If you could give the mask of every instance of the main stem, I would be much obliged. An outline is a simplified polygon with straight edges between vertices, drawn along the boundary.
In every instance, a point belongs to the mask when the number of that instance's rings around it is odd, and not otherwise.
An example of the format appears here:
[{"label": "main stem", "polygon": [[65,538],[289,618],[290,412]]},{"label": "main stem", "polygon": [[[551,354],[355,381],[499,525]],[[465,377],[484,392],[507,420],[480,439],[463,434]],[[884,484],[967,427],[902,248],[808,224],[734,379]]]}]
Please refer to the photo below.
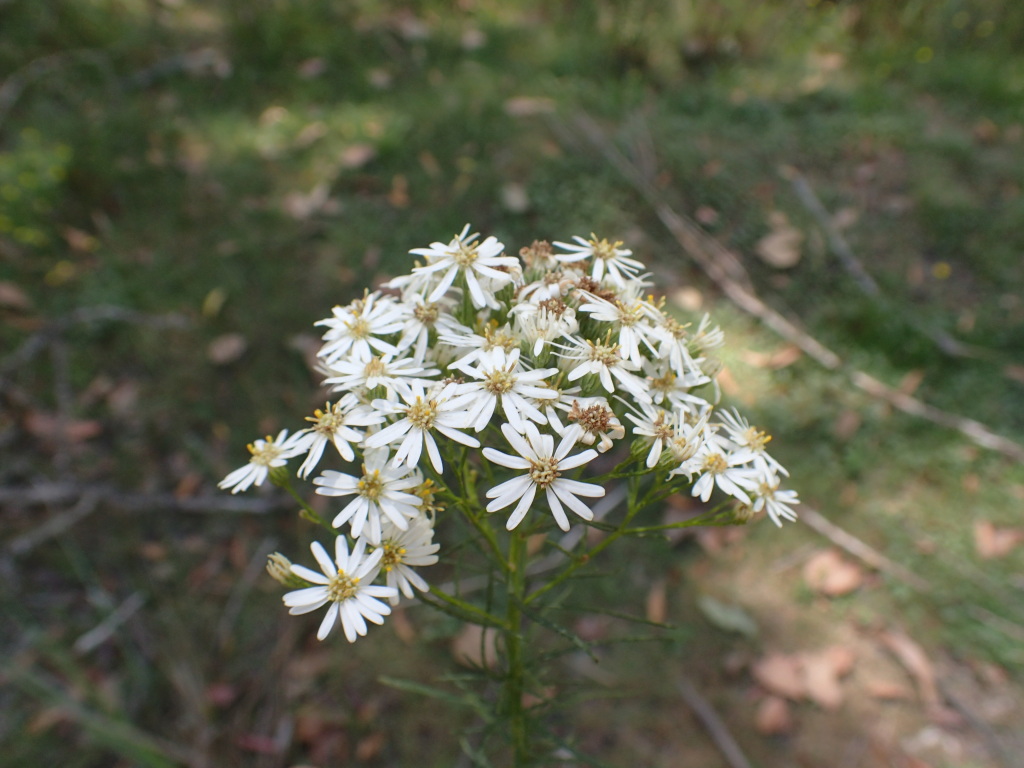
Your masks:
[{"label": "main stem", "polygon": [[528,721],[523,705],[524,679],[523,639],[521,629],[523,600],[525,596],[526,546],[525,536],[519,529],[510,532],[507,566],[507,598],[505,642],[508,669],[504,687],[506,712],[508,716],[515,758],[514,765],[518,767],[530,765],[530,743],[528,729]]}]

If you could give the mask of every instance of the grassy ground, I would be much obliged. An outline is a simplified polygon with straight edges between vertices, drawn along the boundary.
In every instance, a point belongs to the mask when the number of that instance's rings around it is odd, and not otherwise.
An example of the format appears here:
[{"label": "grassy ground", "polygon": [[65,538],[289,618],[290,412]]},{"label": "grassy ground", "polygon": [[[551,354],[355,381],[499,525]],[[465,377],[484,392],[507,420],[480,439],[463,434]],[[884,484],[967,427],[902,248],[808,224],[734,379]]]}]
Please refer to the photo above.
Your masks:
[{"label": "grassy ground", "polygon": [[[582,746],[613,764],[721,764],[704,731],[691,720],[671,680],[685,672],[713,702],[756,765],[1008,766],[1024,671],[1023,550],[1012,546],[1024,499],[1021,462],[978,446],[963,434],[896,411],[804,357],[768,357],[785,343],[721,298],[627,181],[580,136],[575,117],[587,113],[623,148],[653,150],[649,168],[664,199],[742,257],[760,295],[858,368],[945,411],[978,420],[1009,439],[1024,439],[1024,16],[993,0],[887,3],[630,0],[587,3],[424,2],[9,0],[0,3],[0,361],[4,609],[0,747],[9,765],[453,764],[460,750],[454,726],[474,719],[379,685],[378,674],[428,681],[455,671],[446,646],[457,627],[413,609],[404,633],[384,629],[354,651],[310,638],[311,624],[288,619],[261,568],[267,550],[297,551],[301,524],[271,496],[234,512],[192,513],[186,507],[242,460],[244,444],[322,400],[303,360],[316,320],[383,276],[408,267],[407,249],[448,237],[467,221],[510,246],[595,232],[623,239],[674,286],[693,288],[684,303],[714,312],[732,343],[730,396],[770,430],[803,498],[835,522],[930,583],[926,592],[863,568],[856,592],[829,600],[808,587],[800,569],[827,541],[807,528],[758,526],[738,537],[706,537],[608,563],[625,591],[593,596],[635,613],[654,584],[666,584],[666,619],[682,626],[652,670],[649,650],[609,649],[601,676],[566,663],[567,690],[590,678],[607,693],[560,716],[579,725]],[[772,737],[756,718],[772,690],[754,675],[759,659],[837,645],[858,656],[838,710],[793,698],[791,727]],[[869,296],[844,269],[783,169],[801,171],[880,290]],[[896,631],[916,640],[940,685],[944,715],[921,700],[921,680],[885,642]],[[739,610],[760,628],[755,638],[736,633],[698,608],[702,595]],[[758,256],[773,228],[787,238],[784,269]],[[973,346],[971,357],[947,354],[933,340],[940,331]],[[902,680],[910,698],[879,696],[877,679]],[[25,489],[60,484],[63,494],[40,500]]]}]

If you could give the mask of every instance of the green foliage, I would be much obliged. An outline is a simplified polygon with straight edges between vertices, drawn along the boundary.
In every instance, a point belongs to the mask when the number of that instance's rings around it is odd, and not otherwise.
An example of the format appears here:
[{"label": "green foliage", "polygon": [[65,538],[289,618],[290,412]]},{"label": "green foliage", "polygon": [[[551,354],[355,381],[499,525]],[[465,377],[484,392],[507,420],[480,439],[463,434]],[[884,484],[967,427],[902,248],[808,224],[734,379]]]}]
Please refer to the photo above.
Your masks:
[{"label": "green foliage", "polygon": [[[915,395],[936,406],[980,420],[1017,441],[1024,432],[1021,384],[1010,375],[1024,358],[1023,195],[1024,16],[1016,3],[985,0],[827,2],[731,0],[602,0],[593,3],[279,0],[0,0],[0,281],[22,289],[30,308],[4,297],[0,345],[8,355],[79,308],[114,305],[155,317],[174,312],[185,323],[172,329],[128,322],[97,322],[62,332],[63,353],[46,348],[3,372],[0,478],[16,489],[44,480],[115,484],[125,492],[188,496],[235,467],[257,414],[269,414],[259,431],[274,431],[308,398],[311,380],[300,351],[313,321],[387,274],[408,269],[408,244],[448,238],[468,221],[517,248],[539,232],[628,237],[662,282],[694,282],[700,275],[629,185],[581,140],[571,118],[585,110],[642,159],[647,131],[659,188],[680,212],[704,214],[708,232],[745,256],[759,292],[858,367],[895,386],[913,368],[924,375]],[[451,764],[454,750],[432,751],[452,735],[445,713],[398,698],[365,700],[378,666],[332,647],[326,663],[287,620],[271,587],[240,577],[263,541],[298,538],[286,516],[188,517],[160,509],[128,512],[103,506],[69,530],[64,547],[48,540],[15,564],[1,603],[14,628],[0,649],[28,672],[3,696],[14,725],[0,729],[0,750],[12,765],[165,765],[167,743],[196,745],[212,763],[232,764],[263,759],[250,746],[297,707],[327,712],[318,728],[344,747],[320,763],[351,761],[376,712],[397,734],[384,762]],[[875,619],[901,618],[961,656],[989,658],[1020,674],[1019,553],[980,563],[970,544],[976,519],[1012,526],[1024,480],[1015,464],[973,449],[957,434],[895,413],[803,360],[767,375],[753,409],[775,435],[780,458],[801,479],[801,497],[936,585],[928,599],[889,583],[873,592]],[[855,210],[844,237],[884,291],[880,302],[860,294],[778,172],[780,164],[799,166],[831,212]],[[786,272],[758,263],[752,253],[778,210],[806,234],[800,264]],[[66,650],[136,590],[146,595],[145,608],[92,655]],[[631,554],[608,567],[631,587],[689,557],[667,548],[657,556]],[[392,638],[379,651],[408,689],[434,684],[420,657]],[[37,421],[60,410],[74,421],[100,420],[101,435],[59,446]],[[8,542],[62,511],[56,506],[4,508]],[[414,615],[432,663],[449,664],[443,648],[458,625]],[[598,582],[573,580],[573,596],[635,615],[638,609]],[[950,358],[919,329],[940,329],[987,351],[982,359]],[[793,549],[791,530],[760,532],[745,556],[768,568],[770,547]],[[726,333],[754,350],[779,344],[738,315],[729,316]],[[210,343],[240,333],[247,345],[237,360],[214,362]],[[696,648],[722,649],[695,612],[687,616]],[[310,742],[295,742],[287,758],[311,763]],[[622,658],[642,668],[651,649],[635,645]],[[286,663],[291,656],[320,659],[322,673]],[[836,422],[851,410],[860,424],[844,438]],[[215,703],[224,683],[235,687],[230,706]],[[508,205],[510,183],[527,204]],[[237,620],[218,627],[229,605]],[[699,283],[708,307],[715,291]]]}]

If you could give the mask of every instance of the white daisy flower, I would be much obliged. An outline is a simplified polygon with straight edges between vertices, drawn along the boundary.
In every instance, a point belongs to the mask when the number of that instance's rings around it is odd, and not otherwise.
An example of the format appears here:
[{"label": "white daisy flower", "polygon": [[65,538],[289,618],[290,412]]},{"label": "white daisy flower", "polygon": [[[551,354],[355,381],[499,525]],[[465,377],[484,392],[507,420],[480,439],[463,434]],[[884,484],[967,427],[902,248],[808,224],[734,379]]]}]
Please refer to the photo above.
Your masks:
[{"label": "white daisy flower", "polygon": [[771,441],[771,436],[755,427],[751,426],[747,420],[734,410],[730,412],[722,409],[719,413],[722,422],[728,432],[731,439],[739,448],[749,453],[748,460],[751,460],[756,468],[769,477],[777,473],[788,476],[789,472],[775,459],[766,452],[767,443]]},{"label": "white daisy flower", "polygon": [[[427,583],[413,568],[433,565],[438,562],[437,553],[441,545],[433,542],[434,530],[430,520],[424,515],[419,515],[404,531],[385,522],[382,541],[380,548],[384,553],[381,562],[381,568],[385,572],[387,586],[396,588],[409,599],[414,597],[414,589],[426,592],[431,588]],[[391,598],[391,605],[397,605],[399,600],[397,594]]]},{"label": "white daisy flower", "polygon": [[[705,442],[698,453],[688,462],[684,462],[683,466],[696,466],[696,472],[701,474],[692,487],[692,495],[700,497],[705,503],[709,500],[713,489],[716,485],[724,492],[746,504],[752,503],[748,491],[755,487],[759,473],[755,470],[745,466],[747,458],[741,454],[722,452],[709,442]],[[680,470],[673,470],[673,475]]]},{"label": "white daisy flower", "polygon": [[579,328],[575,310],[567,305],[558,297],[532,302],[526,302],[515,305],[510,312],[514,319],[516,329],[521,339],[532,347],[532,354],[536,357],[541,354],[545,346],[554,340],[577,332]]},{"label": "white daisy flower", "polygon": [[306,417],[307,421],[312,422],[312,426],[295,434],[296,447],[308,453],[297,473],[299,477],[306,478],[319,461],[327,444],[332,444],[345,461],[353,461],[355,457],[351,444],[361,442],[365,436],[365,432],[354,428],[379,424],[384,421],[383,415],[358,402],[354,396],[350,394],[333,404],[327,402],[324,410],[316,409],[312,417]]},{"label": "white daisy flower", "polygon": [[480,432],[488,425],[499,401],[508,422],[518,432],[523,433],[526,418],[543,425],[546,421],[545,416],[528,398],[540,400],[556,399],[559,393],[543,385],[545,378],[559,372],[555,368],[524,370],[520,365],[520,352],[518,348],[508,352],[499,347],[484,354],[478,362],[478,366],[464,365],[459,370],[478,381],[466,382],[458,387],[459,401],[468,411],[474,430]]},{"label": "white daisy flower", "polygon": [[670,407],[680,407],[698,413],[710,404],[705,398],[690,393],[691,389],[710,383],[711,379],[702,373],[685,372],[682,376],[665,360],[652,361],[644,359],[643,369],[653,401],[658,404],[667,401]]},{"label": "white daisy flower", "polygon": [[372,583],[378,572],[384,550],[378,550],[368,555],[364,554],[365,540],[359,539],[350,555],[346,538],[340,535],[336,538],[335,555],[333,562],[320,542],[312,542],[311,550],[323,574],[294,563],[290,570],[297,576],[315,585],[287,593],[281,598],[293,616],[311,612],[329,604],[328,610],[316,634],[319,640],[325,639],[339,618],[349,643],[367,634],[367,621],[377,624],[383,624],[383,617],[391,613],[391,607],[377,598],[396,598],[398,590],[389,586],[373,586]]},{"label": "white daisy flower", "polygon": [[393,299],[376,292],[354,301],[347,307],[336,306],[333,310],[333,317],[319,321],[315,325],[329,328],[323,335],[325,343],[317,354],[329,364],[341,358],[349,358],[359,361],[368,361],[374,354],[372,349],[382,354],[396,355],[398,350],[391,344],[379,338],[402,331],[402,318]]},{"label": "white daisy flower", "polygon": [[639,367],[623,356],[620,346],[606,338],[602,341],[596,342],[574,336],[565,336],[566,344],[553,345],[562,351],[556,353],[566,361],[566,367],[570,368],[567,377],[568,381],[573,382],[588,374],[597,375],[604,390],[614,394],[616,381],[639,401],[647,403],[651,402],[651,396],[647,389],[646,382],[633,373]]},{"label": "white daisy flower", "polygon": [[438,242],[432,243],[430,247],[414,249],[409,252],[427,257],[428,264],[414,268],[413,273],[423,275],[443,273],[439,282],[427,298],[431,302],[437,302],[452,285],[461,270],[473,304],[477,308],[488,307],[497,308],[497,302],[481,285],[480,278],[490,278],[498,288],[513,282],[513,277],[502,269],[519,269],[518,258],[500,255],[505,247],[491,235],[482,242],[476,245],[477,233],[469,234],[469,224],[448,245]]},{"label": "white daisy flower", "polygon": [[400,393],[406,403],[396,403],[378,399],[373,402],[373,407],[384,414],[403,414],[399,420],[365,439],[366,448],[377,448],[388,445],[398,444],[392,466],[406,465],[411,468],[417,467],[424,446],[434,469],[440,474],[444,469],[440,453],[431,431],[435,430],[449,439],[471,447],[479,447],[480,443],[476,438],[457,430],[470,428],[472,424],[471,414],[464,408],[465,402],[462,398],[454,399],[446,398],[444,392],[427,394],[421,384],[413,383],[407,391]]},{"label": "white daisy flower", "polygon": [[427,301],[420,294],[410,291],[403,295],[403,300],[399,306],[404,319],[401,336],[397,344],[397,350],[402,351],[412,349],[414,359],[422,362],[427,354],[431,332],[455,332],[461,327],[450,313],[452,302],[445,297],[436,302]]},{"label": "white daisy flower", "polygon": [[518,456],[509,455],[489,447],[483,449],[484,456],[493,463],[513,469],[524,469],[528,472],[487,490],[486,497],[493,500],[485,507],[488,512],[498,511],[518,502],[506,524],[507,530],[512,530],[520,524],[534,501],[538,488],[543,489],[551,512],[558,526],[565,531],[569,531],[569,522],[563,507],[563,503],[584,520],[593,520],[593,513],[577,496],[594,498],[604,496],[606,490],[600,486],[563,477],[562,473],[587,463],[597,456],[597,451],[589,449],[570,457],[568,454],[575,442],[572,435],[563,437],[556,450],[552,436],[540,433],[534,424],[527,422],[524,435],[520,435],[508,424],[502,425],[502,431],[512,448],[518,452]]},{"label": "white daisy flower", "polygon": [[333,363],[328,371],[331,375],[323,381],[324,385],[333,385],[332,391],[350,392],[365,395],[377,387],[384,387],[388,397],[393,399],[395,391],[404,396],[411,391],[410,387],[425,377],[440,373],[437,369],[425,368],[423,363],[410,358],[392,359],[391,354],[381,356],[372,356],[367,360],[340,360]]},{"label": "white daisy flower", "polygon": [[773,476],[769,476],[761,481],[754,490],[753,511],[758,512],[763,509],[778,527],[782,527],[782,519],[796,521],[798,514],[791,508],[800,502],[796,491],[790,490],[780,490],[778,479]]},{"label": "white daisy flower", "polygon": [[625,417],[634,423],[633,434],[651,442],[651,447],[645,463],[648,468],[652,468],[657,465],[666,446],[670,445],[676,433],[677,418],[673,413],[652,405],[640,404],[641,412],[637,413],[626,412]]},{"label": "white daisy flower", "polygon": [[699,366],[692,356],[689,346],[689,323],[682,323],[662,311],[657,319],[654,327],[653,334],[658,341],[658,357],[669,362],[670,366],[677,376],[684,376],[690,373],[701,373]]},{"label": "white daisy flower", "polygon": [[695,334],[690,338],[690,343],[699,354],[703,355],[716,349],[724,345],[724,332],[717,326],[712,326],[710,316],[711,315],[705,314],[702,319]]},{"label": "white daisy flower", "polygon": [[488,323],[483,326],[482,335],[462,326],[455,331],[440,334],[439,339],[441,343],[455,349],[456,360],[447,367],[458,370],[470,365],[492,350],[499,348],[509,352],[520,347],[521,339],[508,324],[498,327],[496,323]]},{"label": "white daisy flower", "polygon": [[248,464],[228,474],[217,486],[222,489],[230,488],[232,495],[246,490],[252,486],[260,486],[267,479],[270,469],[285,466],[288,460],[299,454],[304,450],[295,440],[295,436],[288,438],[288,429],[284,429],[274,438],[268,435],[265,439],[258,439],[246,446],[252,456]]},{"label": "white daisy flower", "polygon": [[557,430],[563,438],[570,434],[575,441],[589,446],[596,443],[598,452],[603,453],[610,449],[615,441],[624,437],[625,429],[603,396],[574,399],[566,414],[568,425],[564,430]]},{"label": "white daisy flower", "polygon": [[612,301],[590,293],[581,292],[585,301],[579,306],[579,311],[589,313],[592,318],[599,321],[613,324],[618,330],[618,343],[626,357],[635,365],[639,367],[643,359],[641,352],[641,343],[653,356],[658,357],[658,352],[654,346],[655,330],[650,321],[658,315],[658,310],[649,303],[638,298],[617,298]]},{"label": "white daisy flower", "polygon": [[356,496],[333,519],[332,524],[336,529],[349,521],[353,538],[365,536],[374,545],[380,544],[382,535],[382,518],[386,518],[399,529],[406,530],[409,525],[409,519],[419,516],[422,499],[413,493],[406,492],[420,485],[421,479],[407,468],[388,466],[389,453],[385,450],[367,452],[362,465],[362,475],[358,477],[331,470],[326,471],[313,480],[318,495],[335,497]]},{"label": "white daisy flower", "polygon": [[644,267],[643,263],[630,257],[633,251],[619,248],[622,242],[611,243],[604,239],[599,240],[592,233],[590,241],[574,235],[575,244],[554,241],[554,245],[570,252],[566,254],[557,254],[556,258],[561,262],[574,262],[592,258],[591,278],[600,283],[606,274],[610,283],[618,287],[624,287],[628,279],[635,278]]}]

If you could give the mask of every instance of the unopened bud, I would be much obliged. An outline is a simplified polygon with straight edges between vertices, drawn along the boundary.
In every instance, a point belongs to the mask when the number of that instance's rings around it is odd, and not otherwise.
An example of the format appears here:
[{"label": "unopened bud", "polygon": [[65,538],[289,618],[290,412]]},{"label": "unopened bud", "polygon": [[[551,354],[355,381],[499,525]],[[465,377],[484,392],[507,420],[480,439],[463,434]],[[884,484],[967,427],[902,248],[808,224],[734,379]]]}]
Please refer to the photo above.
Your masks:
[{"label": "unopened bud", "polygon": [[757,514],[751,505],[737,502],[733,509],[733,521],[737,524],[745,524],[752,520]]},{"label": "unopened bud", "polygon": [[268,555],[266,569],[269,575],[276,581],[284,586],[291,588],[299,588],[311,586],[308,582],[294,574],[291,570],[292,563],[288,558],[277,552]]}]

